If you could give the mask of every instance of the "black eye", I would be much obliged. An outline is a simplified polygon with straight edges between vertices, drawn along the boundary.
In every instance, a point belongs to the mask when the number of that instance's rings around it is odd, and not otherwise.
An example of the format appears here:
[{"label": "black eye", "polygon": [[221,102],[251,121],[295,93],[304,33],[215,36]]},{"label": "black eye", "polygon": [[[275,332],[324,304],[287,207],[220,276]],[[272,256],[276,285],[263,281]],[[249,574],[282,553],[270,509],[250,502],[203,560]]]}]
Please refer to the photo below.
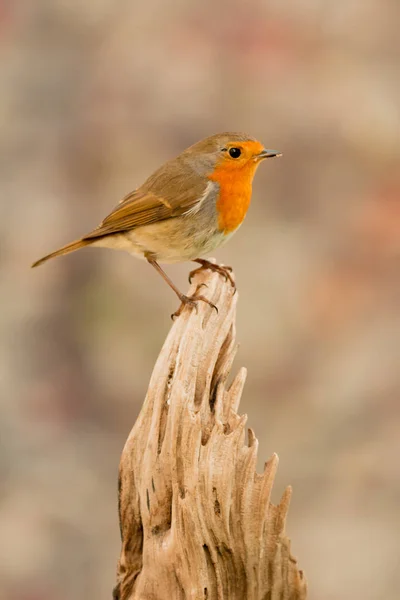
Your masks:
[{"label": "black eye", "polygon": [[237,158],[241,155],[241,149],[236,147],[231,147],[229,151],[229,154],[231,157],[236,159]]}]

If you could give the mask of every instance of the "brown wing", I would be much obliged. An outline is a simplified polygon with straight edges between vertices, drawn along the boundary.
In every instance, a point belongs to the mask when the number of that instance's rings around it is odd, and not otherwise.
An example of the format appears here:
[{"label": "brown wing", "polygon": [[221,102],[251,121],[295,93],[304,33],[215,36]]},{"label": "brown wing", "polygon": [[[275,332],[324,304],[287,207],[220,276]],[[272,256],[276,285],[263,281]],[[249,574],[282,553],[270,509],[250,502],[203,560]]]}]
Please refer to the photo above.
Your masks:
[{"label": "brown wing", "polygon": [[185,168],[178,159],[174,159],[153,174],[141,187],[127,195],[101,223],[95,230],[84,237],[85,240],[125,231],[141,226],[182,215],[195,206],[204,196],[209,182],[186,166]]}]

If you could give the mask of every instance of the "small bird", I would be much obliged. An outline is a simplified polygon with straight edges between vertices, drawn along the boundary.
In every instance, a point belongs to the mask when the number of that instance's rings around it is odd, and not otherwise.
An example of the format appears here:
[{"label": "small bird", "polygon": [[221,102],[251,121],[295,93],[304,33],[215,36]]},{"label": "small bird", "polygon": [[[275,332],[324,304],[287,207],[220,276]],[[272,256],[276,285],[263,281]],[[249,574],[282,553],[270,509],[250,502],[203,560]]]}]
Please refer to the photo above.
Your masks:
[{"label": "small bird", "polygon": [[181,293],[160,266],[159,263],[195,262],[202,265],[190,273],[189,280],[202,269],[209,269],[223,275],[235,287],[230,267],[217,265],[201,257],[209,254],[226,242],[241,225],[249,208],[252,192],[252,180],[261,160],[282,155],[278,151],[265,149],[259,141],[245,134],[228,132],[210,136],[193,145],[155,171],[139,188],[125,196],[97,228],[80,239],[68,244],[36,261],[31,267],[36,267],[51,258],[69,253],[87,246],[103,247],[124,250],[138,257],[146,259],[160,274],[180,299],[181,305],[172,316],[178,316],[185,305],[197,306],[197,301],[202,301],[217,309],[208,299],[198,293],[199,286],[194,295],[188,296]]}]

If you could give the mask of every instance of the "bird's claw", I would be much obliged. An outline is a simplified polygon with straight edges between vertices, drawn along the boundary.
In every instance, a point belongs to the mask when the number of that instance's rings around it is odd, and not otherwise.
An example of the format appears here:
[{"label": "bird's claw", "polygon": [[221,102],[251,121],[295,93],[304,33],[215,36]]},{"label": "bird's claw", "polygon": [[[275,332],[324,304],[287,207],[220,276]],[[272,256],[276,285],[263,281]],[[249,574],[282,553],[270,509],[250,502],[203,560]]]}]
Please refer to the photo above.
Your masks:
[{"label": "bird's claw", "polygon": [[174,321],[174,318],[180,316],[185,306],[190,306],[195,308],[197,313],[198,307],[198,302],[202,301],[209,305],[211,308],[215,309],[218,315],[218,307],[214,304],[203,295],[197,295],[198,290],[203,286],[208,287],[203,283],[197,286],[195,294],[191,296],[182,295],[180,296],[181,304],[177,310],[170,316]]},{"label": "bird's claw", "polygon": [[234,292],[236,292],[236,286],[235,282],[230,273],[232,272],[232,267],[228,266],[221,266],[211,262],[204,260],[200,261],[201,266],[193,270],[189,274],[189,282],[191,283],[192,278],[197,274],[206,269],[210,270],[219,274],[224,277],[225,281],[230,280],[231,285],[234,289]]}]

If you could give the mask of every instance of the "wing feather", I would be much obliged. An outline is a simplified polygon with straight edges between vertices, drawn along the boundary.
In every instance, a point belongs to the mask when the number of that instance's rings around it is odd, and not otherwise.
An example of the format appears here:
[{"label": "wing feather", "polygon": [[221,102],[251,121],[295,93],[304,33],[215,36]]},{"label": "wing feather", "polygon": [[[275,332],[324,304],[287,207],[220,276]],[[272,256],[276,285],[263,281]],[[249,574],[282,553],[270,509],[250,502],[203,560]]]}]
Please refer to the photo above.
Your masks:
[{"label": "wing feather", "polygon": [[171,167],[166,169],[166,165],[161,169],[153,174],[141,187],[127,195],[102,222],[94,231],[86,235],[83,239],[86,240],[122,232],[160,221],[180,216],[192,210],[196,210],[197,205],[202,202],[210,190],[210,181],[191,170],[183,169],[181,164],[175,160],[170,163]]}]

